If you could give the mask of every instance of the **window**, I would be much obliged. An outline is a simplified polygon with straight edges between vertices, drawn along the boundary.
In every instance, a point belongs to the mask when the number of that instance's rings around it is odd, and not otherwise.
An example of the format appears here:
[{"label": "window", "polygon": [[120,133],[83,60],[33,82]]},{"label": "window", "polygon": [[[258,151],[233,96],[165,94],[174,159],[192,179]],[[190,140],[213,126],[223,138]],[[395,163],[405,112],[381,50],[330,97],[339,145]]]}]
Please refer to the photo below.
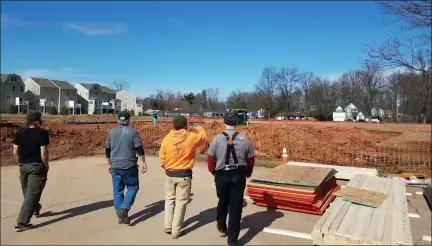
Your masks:
[{"label": "window", "polygon": [[92,105],[93,103],[93,101],[88,101],[88,104]]},{"label": "window", "polygon": [[15,86],[12,86],[12,90],[15,91]]},{"label": "window", "polygon": [[55,98],[52,98],[52,102],[56,101],[55,100]]},{"label": "window", "polygon": [[9,94],[7,97],[7,100],[11,100],[11,96]]},{"label": "window", "polygon": [[24,87],[22,85],[21,87],[21,91],[24,91]]},{"label": "window", "polygon": [[68,95],[70,95],[70,90],[66,91],[68,92]]},{"label": "window", "polygon": [[17,77],[16,76],[12,76],[11,79],[12,82],[16,82],[17,81]]},{"label": "window", "polygon": [[133,104],[133,108],[136,108],[136,104]]}]

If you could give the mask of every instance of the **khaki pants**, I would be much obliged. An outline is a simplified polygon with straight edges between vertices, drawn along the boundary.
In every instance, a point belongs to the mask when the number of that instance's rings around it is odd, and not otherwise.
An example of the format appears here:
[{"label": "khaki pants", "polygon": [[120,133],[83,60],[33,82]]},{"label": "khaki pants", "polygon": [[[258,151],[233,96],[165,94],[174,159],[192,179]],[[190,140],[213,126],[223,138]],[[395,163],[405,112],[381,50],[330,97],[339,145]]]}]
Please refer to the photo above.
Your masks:
[{"label": "khaki pants", "polygon": [[171,232],[173,236],[179,235],[184,219],[187,204],[190,197],[192,181],[191,182],[192,177],[186,177],[182,178],[176,177],[169,177],[167,176],[165,180],[165,206],[164,229]]}]

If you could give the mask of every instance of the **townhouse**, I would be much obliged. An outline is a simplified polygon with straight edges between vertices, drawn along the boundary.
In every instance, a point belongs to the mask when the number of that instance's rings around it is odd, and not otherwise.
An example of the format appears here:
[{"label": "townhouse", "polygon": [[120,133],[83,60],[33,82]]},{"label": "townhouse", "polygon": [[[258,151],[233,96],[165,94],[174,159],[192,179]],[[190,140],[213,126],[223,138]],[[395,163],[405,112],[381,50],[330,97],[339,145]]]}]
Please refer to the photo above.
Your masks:
[{"label": "townhouse", "polygon": [[105,86],[102,86],[96,83],[78,83],[74,85],[77,90],[79,102],[83,105],[83,112],[90,114],[114,113],[116,114],[120,112],[121,108],[121,101],[116,98],[116,91],[113,90]]},{"label": "townhouse", "polygon": [[18,98],[20,106],[24,103],[25,91],[25,85],[20,75],[14,74],[1,74],[0,89],[0,113],[6,113],[10,104],[16,105],[16,99]]},{"label": "townhouse", "polygon": [[143,107],[142,102],[138,101],[137,102],[137,97],[133,94],[129,92],[124,90],[117,91],[116,98],[121,100],[121,110],[127,109],[128,110],[134,110],[135,114],[135,115],[139,115],[143,113]]},{"label": "townhouse", "polygon": [[31,106],[34,108],[38,108],[46,111],[46,107],[56,107],[59,113],[62,106],[66,106],[70,112],[75,112],[80,106],[77,99],[77,92],[76,88],[72,86],[69,82],[65,81],[56,80],[52,80],[44,78],[40,78],[30,77],[24,83],[25,85],[26,97],[29,101]]}]

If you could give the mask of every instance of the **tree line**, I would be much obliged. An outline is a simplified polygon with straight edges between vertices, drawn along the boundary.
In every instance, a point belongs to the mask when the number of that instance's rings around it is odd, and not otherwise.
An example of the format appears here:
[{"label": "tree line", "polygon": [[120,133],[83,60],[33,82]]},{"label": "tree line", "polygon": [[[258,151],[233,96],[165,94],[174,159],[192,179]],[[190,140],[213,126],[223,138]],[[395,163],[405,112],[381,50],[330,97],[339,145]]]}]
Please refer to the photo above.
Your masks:
[{"label": "tree line", "polygon": [[251,112],[263,109],[266,118],[271,118],[278,114],[289,114],[295,112],[307,116],[312,116],[322,120],[331,120],[332,114],[337,106],[345,107],[351,103],[357,106],[364,115],[374,117],[370,114],[373,108],[391,111],[391,120],[396,121],[399,115],[407,115],[416,116],[420,122],[432,122],[431,107],[432,101],[431,91],[432,66],[431,57],[431,35],[432,21],[431,17],[432,1],[426,0],[421,1],[378,1],[379,5],[384,12],[394,17],[395,21],[401,24],[401,28],[405,31],[410,29],[423,30],[425,34],[413,36],[412,38],[402,38],[394,37],[381,44],[370,45],[365,48],[365,58],[359,65],[358,69],[346,72],[336,79],[318,76],[311,72],[300,71],[294,66],[284,66],[280,67],[268,66],[263,68],[260,79],[252,92],[234,91],[224,100],[219,96],[219,89],[213,88],[204,89],[199,93],[172,92],[168,90],[158,90],[156,94],[142,99],[144,109],[151,109],[170,110],[176,108],[191,110],[224,110],[228,108],[244,108]]}]

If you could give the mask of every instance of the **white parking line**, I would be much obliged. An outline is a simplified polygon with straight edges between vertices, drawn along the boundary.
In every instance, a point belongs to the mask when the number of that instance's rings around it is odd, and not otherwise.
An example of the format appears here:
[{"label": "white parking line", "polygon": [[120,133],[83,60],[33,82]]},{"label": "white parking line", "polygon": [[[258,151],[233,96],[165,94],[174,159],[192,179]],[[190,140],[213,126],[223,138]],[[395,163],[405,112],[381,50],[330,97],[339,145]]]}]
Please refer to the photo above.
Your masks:
[{"label": "white parking line", "polygon": [[411,218],[420,218],[420,215],[418,214],[408,213],[408,216]]},{"label": "white parking line", "polygon": [[291,231],[276,229],[271,228],[267,227],[265,227],[263,231],[269,233],[282,235],[299,238],[307,239],[312,240],[312,238],[310,234],[304,233],[295,232]]},{"label": "white parking line", "polygon": [[431,241],[431,236],[424,236],[426,235],[422,236],[422,240],[431,242],[432,240]]}]

